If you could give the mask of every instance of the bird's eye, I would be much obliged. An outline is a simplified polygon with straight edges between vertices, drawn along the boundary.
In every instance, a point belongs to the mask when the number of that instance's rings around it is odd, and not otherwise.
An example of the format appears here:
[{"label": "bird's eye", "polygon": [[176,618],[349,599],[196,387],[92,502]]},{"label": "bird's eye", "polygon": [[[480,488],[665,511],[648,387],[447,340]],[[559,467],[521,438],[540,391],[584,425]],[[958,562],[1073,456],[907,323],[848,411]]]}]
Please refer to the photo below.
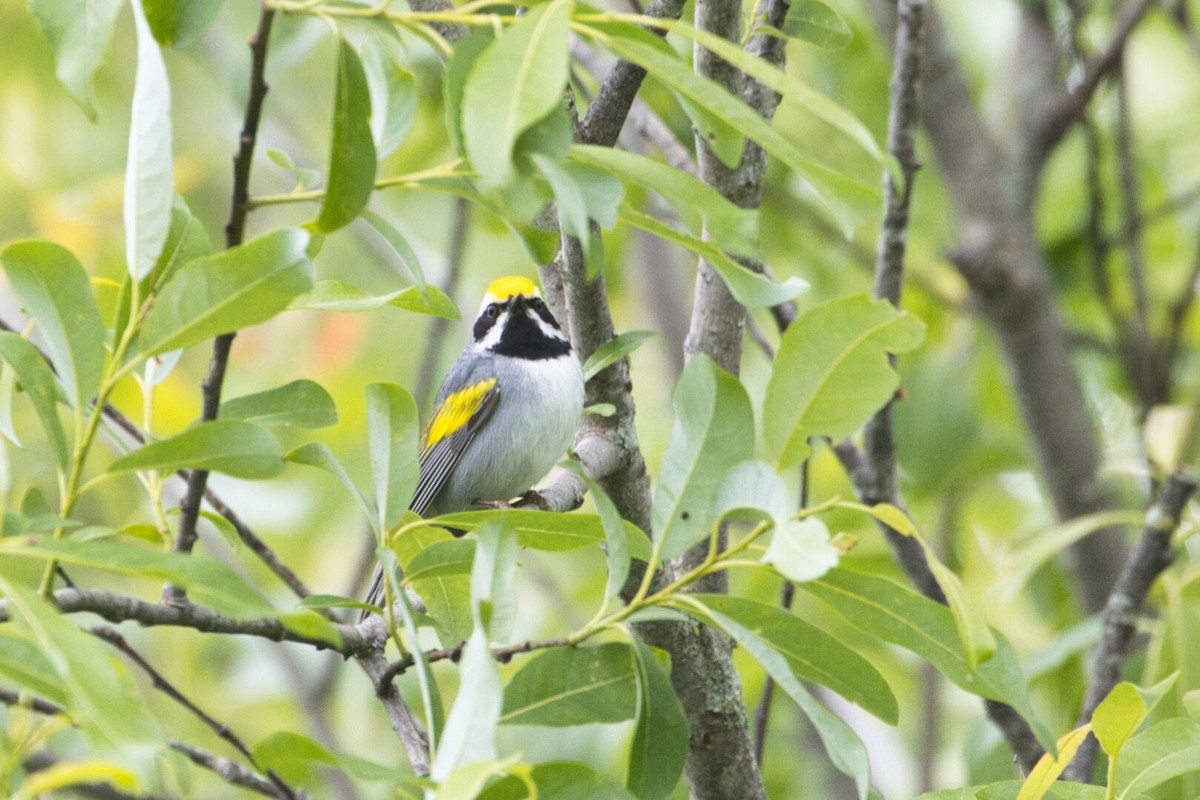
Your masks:
[{"label": "bird's eye", "polygon": [[499,315],[500,311],[498,304],[492,303],[485,308],[484,315],[491,319],[495,319]]},{"label": "bird's eye", "polygon": [[539,297],[534,296],[529,304],[534,310],[539,312],[545,310],[545,304],[543,300]]}]

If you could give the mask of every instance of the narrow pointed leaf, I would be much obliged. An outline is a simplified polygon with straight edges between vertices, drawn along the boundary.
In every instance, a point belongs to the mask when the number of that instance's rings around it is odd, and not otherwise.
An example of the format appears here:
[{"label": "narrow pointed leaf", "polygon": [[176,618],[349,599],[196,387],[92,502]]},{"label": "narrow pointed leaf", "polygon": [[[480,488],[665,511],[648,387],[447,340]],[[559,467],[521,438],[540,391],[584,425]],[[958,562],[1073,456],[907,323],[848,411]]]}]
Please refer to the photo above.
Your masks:
[{"label": "narrow pointed leaf", "polygon": [[1200,771],[1200,724],[1191,719],[1176,718],[1160,722],[1134,737],[1125,744],[1116,765],[1113,786],[1117,800],[1135,800],[1168,780],[1190,773]]},{"label": "narrow pointed leaf", "polygon": [[833,636],[779,607],[727,595],[701,594],[696,596],[705,606],[740,623],[785,657],[797,676],[824,685],[889,724],[895,725],[898,720],[898,705],[890,686],[872,664]]},{"label": "narrow pointed leaf", "polygon": [[5,596],[11,613],[15,612],[45,654],[67,689],[67,710],[95,745],[118,750],[145,763],[165,745],[161,730],[144,705],[126,668],[115,659],[101,642],[80,629],[47,602],[0,571],[0,592]]},{"label": "narrow pointed leaf", "polygon": [[449,713],[431,770],[430,777],[436,781],[443,781],[460,766],[477,762],[494,760],[496,756],[495,736],[502,705],[502,689],[499,671],[489,647],[487,634],[482,626],[477,626],[467,642],[460,662],[461,688]]},{"label": "narrow pointed leaf", "polygon": [[418,475],[419,420],[415,402],[407,390],[397,384],[372,384],[367,387],[367,419],[370,459],[379,516],[379,530],[388,530],[406,510],[416,484]]},{"label": "narrow pointed leaf", "polygon": [[105,57],[110,46],[116,19],[125,0],[30,0],[29,5],[54,53],[57,78],[84,111],[90,120],[96,120],[96,111],[93,104],[92,87],[93,76]]},{"label": "narrow pointed leaf", "polygon": [[212,607],[220,612],[240,617],[254,617],[272,614],[271,606],[244,579],[220,562],[198,555],[185,555],[147,546],[142,543],[112,539],[88,540],[42,538],[42,539],[7,543],[1,550],[5,559],[22,557],[51,558],[68,565],[75,565],[159,583],[168,581],[186,589],[195,601]]},{"label": "narrow pointed leaf", "polygon": [[57,410],[57,392],[53,374],[49,366],[34,346],[21,337],[9,332],[0,332],[0,357],[12,370],[34,408],[45,432],[59,469],[65,471],[70,462],[70,451]]},{"label": "narrow pointed leaf", "polygon": [[351,45],[344,40],[339,40],[336,74],[332,140],[325,197],[316,222],[317,229],[326,233],[334,231],[353,221],[365,206],[374,187],[377,165],[377,158],[370,125],[371,101],[367,80],[358,56]]},{"label": "narrow pointed leaf", "polygon": [[556,727],[622,721],[635,717],[637,701],[636,677],[629,646],[622,643],[608,643],[593,647],[557,647],[543,651],[526,661],[505,687],[501,724],[540,725]]},{"label": "narrow pointed leaf", "polygon": [[173,188],[172,136],[170,106],[171,97],[168,77],[159,46],[146,19],[140,0],[131,0],[137,39],[137,56],[124,191],[124,216],[127,270],[134,280],[141,280],[151,272],[163,250],[171,223]]},{"label": "narrow pointed leaf", "polygon": [[317,281],[310,290],[296,296],[287,307],[291,310],[315,310],[345,312],[366,312],[389,305],[417,313],[428,314],[454,320],[460,319],[459,311],[452,301],[440,290],[430,285],[413,286],[380,295],[372,295],[360,288],[338,280]]},{"label": "narrow pointed leaf", "polygon": [[562,102],[561,91],[568,79],[568,20],[574,4],[568,0],[554,0],[535,7],[492,43],[476,58],[467,76],[463,90],[462,125],[465,148],[472,165],[486,182],[496,185],[506,184],[513,176],[512,153],[519,135]]},{"label": "narrow pointed leaf", "polygon": [[782,29],[784,33],[819,47],[830,49],[840,49],[848,45],[853,38],[853,34],[844,20],[832,9],[820,0],[798,0],[788,9]]},{"label": "narrow pointed leaf", "polygon": [[[600,516],[585,513],[557,514],[525,509],[498,509],[494,510],[458,512],[437,517],[436,524],[472,532],[489,521],[499,521],[507,528],[515,532],[520,546],[549,552],[561,552],[598,544],[606,540],[605,524]],[[634,557],[645,560],[651,555],[645,535],[630,523],[624,522],[627,546]]]},{"label": "narrow pointed leaf", "polygon": [[838,567],[816,580],[797,584],[797,588],[814,595],[829,605],[850,623],[869,634],[908,649],[931,663],[952,682],[968,692],[1012,706],[1029,723],[1042,747],[1052,751],[1054,739],[1034,715],[1019,662],[1007,639],[993,631],[997,643],[994,655],[973,671],[968,667],[953,616],[948,608],[912,590],[886,579]]},{"label": "narrow pointed leaf", "polygon": [[74,255],[61,246],[48,242],[26,241],[12,244],[0,252],[0,261],[14,290],[34,322],[73,407],[82,411],[96,394],[104,369],[104,329],[87,274]]},{"label": "narrow pointed leaf", "polygon": [[850,236],[859,224],[878,210],[880,200],[876,191],[850,178],[805,154],[762,118],[760,114],[720,85],[696,73],[671,50],[647,41],[639,30],[628,24],[579,26],[583,34],[597,40],[616,55],[643,67],[683,97],[734,127],[792,169],[813,188],[819,200],[846,236]]},{"label": "narrow pointed leaf", "polygon": [[295,296],[309,289],[312,281],[312,265],[307,254],[308,234],[297,229],[283,229],[270,233],[234,248],[193,261],[180,269],[159,293],[148,313],[134,346],[135,358],[141,358],[193,345],[206,339],[266,321],[284,309]]},{"label": "narrow pointed leaf", "polygon": [[201,423],[173,437],[150,443],[114,461],[107,471],[157,470],[163,472],[172,472],[179,469],[201,469],[223,473],[235,477],[250,479],[263,479],[278,475],[283,469],[284,463],[279,446],[274,437],[262,427],[248,422],[219,420]]},{"label": "narrow pointed leaf", "polygon": [[709,604],[679,603],[680,608],[723,630],[756,659],[774,680],[800,708],[813,724],[833,765],[854,781],[860,800],[865,800],[870,790],[870,767],[866,747],[850,727],[818,701],[801,683],[786,657],[775,649],[764,637],[762,631],[747,626],[741,621],[718,610]]},{"label": "narrow pointed leaf", "polygon": [[417,112],[419,95],[415,77],[399,65],[390,52],[381,35],[364,38],[361,50],[361,58],[370,94],[371,116],[371,130],[378,158],[385,158],[397,149],[403,142],[411,128]]},{"label": "narrow pointed leaf", "polygon": [[690,174],[651,158],[615,148],[575,144],[570,151],[573,159],[612,171],[623,180],[645,186],[669,200],[680,211],[686,213],[698,213],[710,238],[728,253],[749,258],[760,258],[758,243],[758,212],[735,205],[710,185]]},{"label": "narrow pointed leaf", "polygon": [[585,382],[589,380],[609,366],[626,357],[636,350],[646,341],[659,335],[655,332],[643,330],[626,331],[597,348],[587,360],[583,368]]},{"label": "narrow pointed leaf", "polygon": [[853,433],[892,397],[900,381],[888,362],[887,354],[913,350],[924,337],[924,325],[906,313],[896,311],[890,304],[859,294],[820,304],[799,317],[784,333],[767,389],[763,413],[764,436],[779,468],[796,465],[809,454],[808,438],[821,435],[838,441]]},{"label": "narrow pointed leaf", "polygon": [[1113,758],[1117,757],[1123,746],[1145,721],[1158,702],[1175,684],[1179,673],[1174,673],[1154,686],[1144,690],[1127,681],[1117,684],[1095,709],[1091,720],[1094,734],[1106,754]]},{"label": "narrow pointed leaf", "polygon": [[702,258],[717,271],[736,300],[748,308],[770,307],[796,298],[808,288],[808,283],[799,278],[790,277],[781,282],[774,281],[760,273],[753,272],[737,262],[715,244],[679,230],[625,204],[619,212],[620,219],[628,224],[652,234],[664,240],[681,246]]},{"label": "narrow pointed leaf", "polygon": [[163,47],[185,48],[198,39],[212,22],[220,10],[224,0],[143,0],[146,16],[154,36]]},{"label": "narrow pointed leaf", "polygon": [[637,721],[631,745],[626,787],[642,800],[665,800],[678,784],[688,755],[689,741],[689,725],[681,704],[670,682],[669,669],[659,664],[655,651],[637,639],[632,638],[634,664],[638,674],[638,702]]},{"label": "narrow pointed leaf", "polygon": [[368,520],[375,520],[377,515],[373,507],[351,478],[346,470],[327,445],[322,442],[311,442],[294,449],[286,454],[285,461],[315,467],[336,476],[350,494]]},{"label": "narrow pointed leaf", "polygon": [[275,424],[309,428],[325,427],[337,423],[337,414],[333,399],[323,387],[311,380],[297,380],[273,389],[226,400],[219,407],[218,418],[224,420],[241,420],[264,425]]},{"label": "narrow pointed leaf", "polygon": [[716,497],[722,479],[729,468],[752,455],[754,423],[749,399],[744,388],[736,378],[714,364],[707,356],[697,355],[686,366],[676,387],[673,398],[675,420],[665,454],[652,506],[652,522],[655,540],[663,539],[662,555],[669,560],[710,535],[714,523]]}]

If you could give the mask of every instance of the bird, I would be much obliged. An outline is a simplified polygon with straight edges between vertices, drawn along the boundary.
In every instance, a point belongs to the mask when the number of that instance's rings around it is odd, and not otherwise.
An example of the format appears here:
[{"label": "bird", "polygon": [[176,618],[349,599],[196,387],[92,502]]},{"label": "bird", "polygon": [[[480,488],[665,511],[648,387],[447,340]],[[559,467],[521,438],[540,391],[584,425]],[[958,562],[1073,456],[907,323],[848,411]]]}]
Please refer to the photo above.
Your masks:
[{"label": "bird", "polygon": [[[572,443],[584,405],[584,381],[581,364],[569,341],[533,281],[523,276],[504,276],[489,283],[472,329],[470,341],[446,375],[421,436],[418,479],[409,510],[426,518],[512,500],[524,494],[551,470]],[[384,597],[382,565],[376,567],[365,602],[378,607]]]}]

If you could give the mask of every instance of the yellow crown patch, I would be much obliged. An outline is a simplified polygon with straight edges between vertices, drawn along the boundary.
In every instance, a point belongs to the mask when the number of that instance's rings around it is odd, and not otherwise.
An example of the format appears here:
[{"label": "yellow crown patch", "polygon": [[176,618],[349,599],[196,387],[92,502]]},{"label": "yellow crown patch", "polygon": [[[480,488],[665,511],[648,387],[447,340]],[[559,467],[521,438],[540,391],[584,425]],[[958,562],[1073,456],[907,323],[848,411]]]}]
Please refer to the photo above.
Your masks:
[{"label": "yellow crown patch", "polygon": [[541,295],[535,284],[528,278],[521,276],[506,276],[495,280],[487,287],[487,293],[498,301],[503,301],[517,295]]}]

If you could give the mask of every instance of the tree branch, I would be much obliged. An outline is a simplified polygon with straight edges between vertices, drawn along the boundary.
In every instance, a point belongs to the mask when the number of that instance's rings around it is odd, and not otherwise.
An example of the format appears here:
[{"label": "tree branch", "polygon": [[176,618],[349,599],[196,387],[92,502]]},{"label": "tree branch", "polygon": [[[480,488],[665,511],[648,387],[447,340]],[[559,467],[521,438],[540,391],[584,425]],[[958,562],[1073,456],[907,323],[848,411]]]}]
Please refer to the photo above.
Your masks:
[{"label": "tree branch", "polygon": [[[256,32],[248,39],[251,55],[250,88],[237,152],[235,156],[230,215],[225,228],[225,247],[232,248],[243,242],[249,205],[249,180],[253,154],[264,101],[268,88],[264,76],[268,42],[275,11],[263,0]],[[180,505],[180,520],[174,548],[177,552],[190,553],[196,540],[196,527],[208,477],[208,470],[194,470],[188,479],[186,493]],[[230,350],[235,334],[229,333],[218,336],[214,341],[208,374],[202,383],[202,421],[216,420]],[[168,585],[164,590],[163,597],[166,602],[179,602],[186,597],[180,588]]]},{"label": "tree branch", "polygon": [[[1120,680],[1125,661],[1132,649],[1137,620],[1144,606],[1149,590],[1156,579],[1173,561],[1172,539],[1184,508],[1197,487],[1197,476],[1189,472],[1177,472],[1167,479],[1147,512],[1139,543],[1125,565],[1118,583],[1108,598],[1104,611],[1101,641],[1093,655],[1093,672],[1079,717],[1079,725],[1089,722],[1096,708]],[[1097,740],[1090,734],[1063,775],[1066,779],[1082,782],[1089,781],[1097,752]]]}]

